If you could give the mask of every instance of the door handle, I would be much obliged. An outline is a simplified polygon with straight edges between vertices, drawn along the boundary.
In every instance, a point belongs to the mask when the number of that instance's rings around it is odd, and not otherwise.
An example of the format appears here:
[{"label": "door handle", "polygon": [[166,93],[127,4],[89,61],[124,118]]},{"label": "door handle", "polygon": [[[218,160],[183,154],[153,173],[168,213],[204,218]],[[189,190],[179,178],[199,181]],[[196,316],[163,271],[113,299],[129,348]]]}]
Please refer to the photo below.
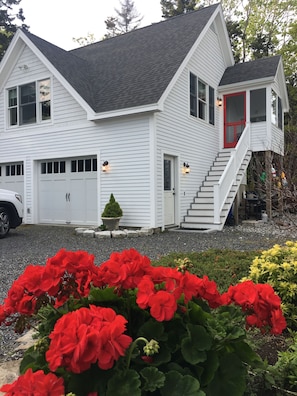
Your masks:
[{"label": "door handle", "polygon": [[66,202],[70,202],[70,193],[66,193],[65,196]]},{"label": "door handle", "polygon": [[70,203],[70,193],[68,193],[68,200]]}]

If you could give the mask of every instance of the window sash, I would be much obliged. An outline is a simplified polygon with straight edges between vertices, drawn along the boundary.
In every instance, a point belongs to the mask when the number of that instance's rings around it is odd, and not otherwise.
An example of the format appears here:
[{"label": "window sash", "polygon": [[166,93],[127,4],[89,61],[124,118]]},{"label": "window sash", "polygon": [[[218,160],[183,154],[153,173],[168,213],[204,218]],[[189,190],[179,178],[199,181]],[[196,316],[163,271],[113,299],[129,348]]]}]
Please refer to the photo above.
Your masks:
[{"label": "window sash", "polygon": [[45,121],[51,119],[51,80],[49,78],[35,82],[31,82],[8,90],[8,120],[9,126],[24,125]]}]

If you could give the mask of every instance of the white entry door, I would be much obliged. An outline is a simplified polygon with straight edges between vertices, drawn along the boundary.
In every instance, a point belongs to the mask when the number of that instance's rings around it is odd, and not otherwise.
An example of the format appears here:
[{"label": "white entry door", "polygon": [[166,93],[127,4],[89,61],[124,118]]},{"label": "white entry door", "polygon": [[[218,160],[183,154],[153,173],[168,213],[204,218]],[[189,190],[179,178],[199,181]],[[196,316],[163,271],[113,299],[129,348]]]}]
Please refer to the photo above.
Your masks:
[{"label": "white entry door", "polygon": [[69,224],[82,225],[94,225],[98,224],[97,206],[97,159],[93,157],[87,158],[76,158],[57,160],[42,161],[39,165],[39,222],[44,223]]},{"label": "white entry door", "polygon": [[163,172],[164,176],[163,186],[164,190],[164,223],[165,227],[168,226],[175,225],[175,166],[174,157],[170,156],[164,156]]}]

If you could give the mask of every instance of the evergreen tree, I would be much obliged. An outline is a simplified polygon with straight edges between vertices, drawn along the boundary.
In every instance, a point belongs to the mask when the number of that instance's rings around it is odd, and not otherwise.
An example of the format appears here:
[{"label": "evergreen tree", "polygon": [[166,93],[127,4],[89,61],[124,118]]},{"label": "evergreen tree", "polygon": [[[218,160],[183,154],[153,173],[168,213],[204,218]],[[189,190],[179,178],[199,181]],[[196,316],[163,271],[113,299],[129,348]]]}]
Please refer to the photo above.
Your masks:
[{"label": "evergreen tree", "polygon": [[166,19],[170,17],[171,17],[186,13],[194,10],[197,9],[197,1],[195,0],[161,0],[160,2],[162,10],[162,17]]},{"label": "evergreen tree", "polygon": [[108,17],[106,21],[105,21],[107,32],[103,38],[108,38],[116,36],[136,29],[140,24],[143,18],[138,12],[135,7],[133,0],[124,0],[120,1],[121,9],[115,9],[117,16],[112,16]]},{"label": "evergreen tree", "polygon": [[[23,10],[21,7],[16,14],[13,6],[18,6],[21,0],[0,0],[0,58],[1,60],[7,48],[11,41],[14,34],[19,26],[24,27],[22,28],[28,29],[28,26],[24,22],[25,18],[23,14]],[[16,22],[19,21],[18,25]]]}]

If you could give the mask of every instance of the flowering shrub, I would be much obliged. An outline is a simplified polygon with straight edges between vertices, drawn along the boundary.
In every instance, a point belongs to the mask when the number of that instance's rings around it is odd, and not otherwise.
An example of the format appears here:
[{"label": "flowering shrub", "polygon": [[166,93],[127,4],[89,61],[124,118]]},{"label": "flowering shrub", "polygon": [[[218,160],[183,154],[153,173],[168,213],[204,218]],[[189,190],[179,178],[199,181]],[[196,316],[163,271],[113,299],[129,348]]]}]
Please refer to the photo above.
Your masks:
[{"label": "flowering shrub", "polygon": [[290,327],[296,330],[297,328],[297,242],[287,241],[283,247],[277,244],[270,249],[262,252],[260,256],[255,258],[251,266],[248,278],[257,283],[267,283],[271,285],[275,291],[280,297],[282,301],[282,306],[284,314]]},{"label": "flowering shrub", "polygon": [[[220,294],[215,283],[206,276],[200,278],[187,272],[184,262],[180,268],[153,267],[147,257],[140,255],[134,248],[120,253],[114,253],[99,267],[95,266],[93,256],[84,251],[72,252],[61,250],[43,266],[28,266],[24,272],[12,285],[0,310],[0,323],[15,326],[16,331],[21,332],[32,325],[38,328],[36,344],[26,351],[20,367],[22,375],[11,385],[4,385],[0,390],[14,396],[21,387],[27,391],[20,393],[28,396],[74,394],[82,396],[129,396],[160,395],[164,396],[243,395],[246,384],[247,366],[260,367],[263,362],[246,341],[246,328],[257,326],[262,332],[281,333],[286,324],[280,308],[281,301],[269,285],[255,284],[249,281],[230,287],[226,293]],[[40,380],[44,384],[35,392]]]}]

